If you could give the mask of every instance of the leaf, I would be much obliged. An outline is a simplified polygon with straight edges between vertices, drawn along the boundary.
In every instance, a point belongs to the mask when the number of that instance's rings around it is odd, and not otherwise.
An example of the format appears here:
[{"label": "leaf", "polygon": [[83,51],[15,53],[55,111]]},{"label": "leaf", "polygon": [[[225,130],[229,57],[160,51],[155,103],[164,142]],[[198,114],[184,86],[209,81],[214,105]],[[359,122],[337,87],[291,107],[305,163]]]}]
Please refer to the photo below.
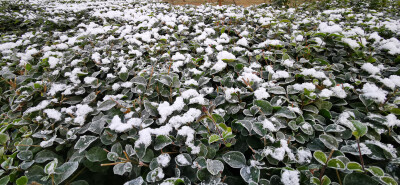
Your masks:
[{"label": "leaf", "polygon": [[400,108],[393,108],[389,111],[392,113],[398,115],[400,115]]},{"label": "leaf", "polygon": [[125,182],[124,185],[142,185],[144,182],[143,177],[140,176],[130,181]]},{"label": "leaf", "polygon": [[164,148],[166,146],[171,144],[172,142],[172,141],[168,136],[162,135],[160,135],[155,138],[154,150],[160,150]]},{"label": "leaf", "polygon": [[332,119],[332,117],[330,111],[325,109],[321,109],[319,112],[319,115],[321,115],[327,119]]},{"label": "leaf", "polygon": [[316,160],[320,163],[324,165],[325,165],[326,161],[327,161],[327,157],[326,154],[319,150],[317,151],[315,151],[313,155]]},{"label": "leaf", "polygon": [[281,109],[276,112],[275,115],[275,116],[282,117],[290,119],[295,119],[297,117],[296,114],[287,107],[281,107]]},{"label": "leaf", "polygon": [[[16,184],[19,185],[26,185],[28,182],[28,178],[26,176],[22,176],[16,180]],[[0,183],[1,185],[1,181]]]},{"label": "leaf", "polygon": [[267,115],[268,115],[272,114],[273,108],[269,102],[264,100],[254,100],[253,103],[255,105],[259,107],[260,107],[260,108],[262,112],[262,114]]},{"label": "leaf", "polygon": [[164,178],[164,174],[162,168],[159,167],[149,172],[146,177],[146,181],[149,182],[154,182],[162,180]]},{"label": "leaf", "polygon": [[94,136],[86,135],[82,136],[81,136],[79,140],[76,143],[74,147],[74,149],[80,150],[78,151],[81,152],[85,150],[89,145],[95,141],[98,137]]},{"label": "leaf", "polygon": [[324,175],[321,180],[322,180],[322,181],[321,185],[327,185],[331,184],[331,181],[329,177],[325,175]]},{"label": "leaf", "polygon": [[246,167],[242,167],[240,171],[240,174],[245,182],[252,182],[250,181],[258,182],[260,177],[260,171],[257,167],[251,166],[244,166]]},{"label": "leaf", "polygon": [[370,166],[370,167],[366,169],[368,171],[374,175],[375,176],[384,176],[384,172],[380,167],[374,166]]},{"label": "leaf", "polygon": [[43,163],[50,160],[54,160],[52,159],[59,157],[55,153],[49,150],[43,150],[39,152],[38,152],[35,157],[35,159],[34,159],[36,163]]},{"label": "leaf", "polygon": [[210,145],[212,143],[213,143],[222,139],[219,135],[213,134],[209,137],[208,141]]},{"label": "leaf", "polygon": [[178,166],[187,166],[192,164],[192,159],[190,155],[186,153],[182,153],[184,154],[180,154],[175,157],[175,161]]},{"label": "leaf", "polygon": [[334,158],[332,159],[330,159],[327,164],[328,167],[335,169],[345,169],[345,165],[341,160]]},{"label": "leaf", "polygon": [[33,144],[33,142],[32,138],[24,138],[16,147],[17,150],[20,151],[28,150],[30,147],[31,146],[28,146]]},{"label": "leaf", "polygon": [[368,129],[366,125],[360,122],[355,120],[351,120],[351,121],[353,125],[356,129],[356,130],[351,133],[357,138],[357,139],[361,137],[367,133]]},{"label": "leaf", "polygon": [[363,172],[362,167],[359,163],[355,162],[351,162],[347,163],[347,169],[359,172]]},{"label": "leaf", "polygon": [[98,162],[103,161],[107,159],[107,152],[105,151],[101,148],[96,146],[97,147],[91,147],[93,148],[89,149],[85,155],[85,156],[89,161],[94,162]]},{"label": "leaf", "polygon": [[97,108],[97,110],[102,111],[107,111],[114,107],[116,104],[116,102],[110,99],[109,99],[105,101],[100,104]]},{"label": "leaf", "polygon": [[55,173],[54,180],[56,184],[60,184],[61,183],[67,179],[78,169],[79,163],[77,162],[67,162],[63,164],[55,169]]},{"label": "leaf", "polygon": [[279,86],[272,86],[274,87],[269,87],[268,90],[269,93],[276,94],[280,94],[285,95],[286,93],[286,91],[283,87]]},{"label": "leaf", "polygon": [[128,73],[121,73],[120,72],[119,77],[122,81],[126,81],[128,79],[129,75]]},{"label": "leaf", "polygon": [[373,179],[367,175],[362,173],[356,173],[352,172],[354,173],[347,174],[344,179],[343,184],[344,185],[353,185],[357,184],[368,185],[378,185],[378,182]]},{"label": "leaf", "polygon": [[114,166],[113,169],[114,174],[119,175],[125,175],[123,174],[128,173],[132,171],[132,164],[129,162],[125,162],[127,163],[120,163]]},{"label": "leaf", "polygon": [[244,155],[240,152],[236,151],[231,151],[226,153],[225,153],[222,157],[225,162],[233,168],[241,168],[246,166],[246,159]]},{"label": "leaf", "polygon": [[320,138],[321,142],[323,142],[326,147],[332,150],[337,150],[338,148],[338,142],[336,138],[330,135],[325,134],[321,134],[319,137],[319,140]]},{"label": "leaf", "polygon": [[0,133],[0,144],[5,145],[6,145],[7,141],[11,138],[7,135],[9,134],[4,133]]},{"label": "leaf", "polygon": [[44,171],[46,174],[50,175],[55,173],[55,170],[58,164],[58,161],[56,157],[54,160],[50,162],[45,166]]},{"label": "leaf", "polygon": [[3,185],[7,185],[10,179],[9,175],[5,176],[0,179],[0,184]]},{"label": "leaf", "polygon": [[225,123],[225,121],[223,117],[217,114],[212,114],[212,117],[217,124],[224,123]]},{"label": "leaf", "polygon": [[390,185],[398,185],[398,183],[391,177],[386,176],[382,176],[381,178],[380,176],[380,180],[384,182],[385,184]]},{"label": "leaf", "polygon": [[207,169],[212,175],[216,175],[224,170],[224,165],[221,161],[217,160],[215,160],[207,159]]}]

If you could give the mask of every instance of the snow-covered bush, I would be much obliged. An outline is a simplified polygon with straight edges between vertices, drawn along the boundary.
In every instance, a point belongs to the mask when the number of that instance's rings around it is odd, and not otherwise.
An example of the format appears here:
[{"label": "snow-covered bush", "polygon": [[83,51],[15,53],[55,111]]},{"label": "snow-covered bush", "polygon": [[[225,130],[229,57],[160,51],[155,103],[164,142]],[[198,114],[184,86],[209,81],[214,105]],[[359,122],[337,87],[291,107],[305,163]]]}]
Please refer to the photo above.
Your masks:
[{"label": "snow-covered bush", "polygon": [[400,176],[399,138],[400,38],[399,12],[393,1],[385,1],[388,7],[379,11],[370,9],[371,5],[362,1],[335,1],[305,4],[296,8],[280,8],[263,5],[245,8],[234,6],[172,6],[166,3],[133,1],[31,1],[21,3],[27,9],[0,12],[2,20],[23,20],[22,22],[8,21],[1,34],[0,43],[0,122],[0,164],[0,184],[137,184],[291,184],[342,184],[347,185],[398,184]]}]

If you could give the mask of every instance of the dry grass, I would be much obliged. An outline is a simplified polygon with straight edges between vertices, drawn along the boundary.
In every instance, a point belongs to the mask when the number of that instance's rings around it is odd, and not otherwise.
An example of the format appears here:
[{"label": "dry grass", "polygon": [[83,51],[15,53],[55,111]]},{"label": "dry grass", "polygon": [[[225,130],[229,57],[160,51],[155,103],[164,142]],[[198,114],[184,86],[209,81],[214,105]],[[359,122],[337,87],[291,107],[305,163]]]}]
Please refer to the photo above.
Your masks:
[{"label": "dry grass", "polygon": [[[260,4],[265,3],[270,3],[273,1],[271,0],[222,0],[222,5],[227,5],[234,4],[243,6],[247,7],[248,6]],[[218,5],[218,0],[164,0],[174,5],[184,5],[186,4],[199,5],[207,3],[212,3],[210,4]],[[294,7],[304,2],[309,2],[314,1],[316,0],[290,0],[290,6]]]}]

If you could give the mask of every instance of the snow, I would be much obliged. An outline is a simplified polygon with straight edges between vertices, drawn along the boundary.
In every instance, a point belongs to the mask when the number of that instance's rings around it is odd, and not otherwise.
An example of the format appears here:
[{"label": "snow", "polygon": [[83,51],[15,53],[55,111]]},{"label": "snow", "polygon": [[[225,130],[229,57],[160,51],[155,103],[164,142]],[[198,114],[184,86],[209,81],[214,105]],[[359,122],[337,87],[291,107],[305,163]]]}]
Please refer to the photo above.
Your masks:
[{"label": "snow", "polygon": [[391,38],[391,39],[384,40],[380,42],[380,44],[379,48],[381,49],[388,50],[388,53],[393,55],[397,55],[400,54],[400,41],[395,38]]},{"label": "snow", "polygon": [[379,103],[383,103],[385,100],[388,93],[388,92],[383,90],[375,85],[376,84],[367,83],[363,85],[362,92],[364,96],[374,100],[375,101]]},{"label": "snow", "polygon": [[299,162],[301,164],[309,163],[311,161],[312,157],[311,151],[308,149],[302,149],[304,148],[297,150],[297,158],[298,158],[297,162]]},{"label": "snow", "polygon": [[185,56],[178,52],[174,55],[173,55],[171,59],[175,61],[180,60],[184,60],[187,58]]},{"label": "snow", "polygon": [[226,68],[227,64],[221,60],[218,60],[217,64],[216,62],[215,64],[211,69],[216,71],[219,72]]},{"label": "snow", "polygon": [[[200,148],[199,146],[195,146],[194,143],[195,132],[191,127],[187,126],[183,126],[180,130],[178,130],[177,134],[179,135],[186,136],[186,139],[185,144],[192,149],[191,153],[194,154],[198,154],[200,152]],[[185,164],[184,162],[183,164]],[[186,158],[185,159],[186,161]]]},{"label": "snow", "polygon": [[294,89],[300,91],[304,91],[304,89],[306,89],[310,91],[314,91],[315,89],[315,85],[313,83],[307,82],[306,83],[298,84],[294,84],[293,87]]},{"label": "snow", "polygon": [[341,113],[338,117],[337,123],[345,126],[351,129],[351,130],[355,130],[355,128],[352,123],[349,119],[350,117],[353,120],[355,117],[354,113],[349,111],[344,111],[346,112]]},{"label": "snow", "polygon": [[84,80],[85,83],[88,84],[92,84],[93,82],[97,80],[97,78],[93,77],[85,77]]},{"label": "snow", "polygon": [[336,97],[342,98],[342,99],[347,97],[347,93],[343,90],[343,86],[341,85],[337,85],[339,86],[331,87],[330,89]]},{"label": "snow", "polygon": [[189,165],[190,164],[188,160],[186,159],[184,155],[180,155],[176,156],[177,163],[178,162],[183,165]]},{"label": "snow", "polygon": [[50,66],[50,68],[55,68],[58,63],[59,63],[59,59],[54,57],[49,57],[48,60],[48,62]]},{"label": "snow", "polygon": [[290,76],[288,72],[284,71],[276,71],[272,76],[273,79],[288,78],[290,77],[288,76]]},{"label": "snow", "polygon": [[332,91],[328,89],[324,89],[320,92],[319,96],[322,97],[328,98],[332,96],[333,95],[333,91]]},{"label": "snow", "polygon": [[165,153],[160,155],[156,158],[158,164],[162,167],[167,167],[171,159],[170,155]]},{"label": "snow", "polygon": [[239,39],[236,44],[239,45],[247,47],[248,46],[248,42],[246,38],[242,37],[244,38]]},{"label": "snow", "polygon": [[169,115],[170,115],[175,111],[181,111],[183,108],[185,104],[184,105],[183,98],[181,97],[177,97],[174,103],[171,106],[168,102],[164,101],[163,103],[160,103],[158,108],[157,109],[161,117],[160,119],[159,117],[159,122],[161,123],[165,122],[165,121]]},{"label": "snow", "polygon": [[276,132],[277,130],[272,122],[267,119],[266,119],[261,123],[263,124],[263,128],[266,129],[267,129],[271,132]]},{"label": "snow", "polygon": [[380,68],[376,67],[370,63],[365,63],[361,66],[361,70],[362,69],[366,71],[372,75],[374,75],[380,73]]},{"label": "snow", "polygon": [[341,32],[343,31],[341,27],[339,27],[341,26],[336,24],[329,26],[331,25],[326,24],[328,23],[322,22],[324,23],[320,23],[318,27],[318,30],[319,28],[320,32],[327,33],[332,33]]},{"label": "snow", "polygon": [[54,109],[46,109],[42,112],[46,113],[48,117],[53,119],[57,121],[60,121],[61,119],[62,114],[58,111]]},{"label": "snow", "polygon": [[90,106],[86,104],[82,105],[83,104],[80,104],[76,105],[77,109],[75,113],[76,117],[74,118],[74,122],[80,124],[78,125],[83,126],[85,119],[88,113],[92,112],[93,110],[94,109],[90,107]]},{"label": "snow", "polygon": [[342,41],[347,44],[352,48],[354,49],[355,48],[359,48],[360,46],[357,41],[349,38],[342,38]]},{"label": "snow", "polygon": [[232,60],[236,59],[235,55],[234,55],[231,53],[226,51],[222,51],[217,54],[217,59],[220,60],[226,59],[231,60]]},{"label": "snow", "polygon": [[28,108],[24,113],[24,114],[28,114],[33,112],[41,110],[45,108],[49,105],[50,105],[51,101],[47,100],[44,100],[40,102],[37,106]]},{"label": "snow", "polygon": [[323,78],[327,78],[324,72],[318,71],[317,71],[313,68],[309,69],[303,69],[301,73],[303,75],[307,76],[311,76],[315,78],[321,79]]},{"label": "snow", "polygon": [[190,80],[186,80],[184,84],[184,85],[188,86],[189,85],[193,85],[198,86],[198,82],[197,81],[193,79],[188,79]]},{"label": "snow", "polygon": [[386,122],[385,120],[384,125],[386,125],[388,127],[398,126],[399,128],[400,124],[400,120],[397,119],[396,115],[395,115],[391,113],[392,114],[388,114],[386,117]]},{"label": "snow", "polygon": [[56,95],[57,92],[63,91],[69,87],[70,86],[64,85],[66,84],[53,83],[51,86],[50,90],[47,93],[52,96]]},{"label": "snow", "polygon": [[233,93],[238,93],[236,92],[240,93],[241,92],[240,89],[236,88],[226,88],[225,91],[225,97],[228,101],[229,100],[233,97],[232,96]]},{"label": "snow", "polygon": [[400,76],[394,75],[392,75],[388,78],[398,87],[400,87]]},{"label": "snow", "polygon": [[281,182],[285,185],[300,185],[299,172],[297,171],[284,170],[283,174],[282,172]]},{"label": "snow", "polygon": [[127,123],[123,123],[121,119],[118,115],[115,115],[112,120],[110,125],[109,126],[110,129],[116,131],[117,133],[126,132],[132,129],[133,127],[133,125]]},{"label": "snow", "polygon": [[283,65],[289,67],[293,67],[293,65],[295,61],[290,59],[287,59],[283,61],[282,64]]},{"label": "snow", "polygon": [[201,115],[201,111],[197,109],[193,108],[190,108],[187,112],[182,115],[172,116],[174,117],[170,118],[169,122],[173,128],[177,129],[183,125],[184,124],[193,122]]},{"label": "snow", "polygon": [[267,39],[267,40],[259,44],[258,47],[261,48],[271,45],[274,46],[278,45],[282,45],[282,41],[278,40],[273,40]]},{"label": "snow", "polygon": [[268,99],[270,97],[269,93],[268,93],[266,88],[261,87],[259,88],[258,89],[254,91],[254,95],[257,100],[264,99]]}]

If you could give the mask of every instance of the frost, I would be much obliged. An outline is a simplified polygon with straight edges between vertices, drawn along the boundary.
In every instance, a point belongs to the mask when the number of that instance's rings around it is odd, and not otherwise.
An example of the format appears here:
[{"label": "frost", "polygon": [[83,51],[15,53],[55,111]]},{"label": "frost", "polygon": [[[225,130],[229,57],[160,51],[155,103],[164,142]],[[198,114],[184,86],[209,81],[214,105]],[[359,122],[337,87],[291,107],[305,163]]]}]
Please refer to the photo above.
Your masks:
[{"label": "frost", "polygon": [[79,124],[81,126],[83,125],[87,114],[93,111],[93,108],[92,108],[86,104],[82,105],[83,104],[79,104],[75,106],[77,107],[77,109],[75,115],[77,116],[74,118],[74,122]]},{"label": "frost", "polygon": [[389,127],[398,126],[400,127],[400,120],[398,120],[396,116],[393,114],[388,114],[386,117],[386,122],[385,120],[384,124]]},{"label": "frost", "polygon": [[345,91],[343,90],[343,86],[342,88],[339,84],[339,86],[331,87],[330,89],[336,97],[342,98],[342,99],[347,97],[347,95]]},{"label": "frost", "polygon": [[184,155],[178,155],[176,158],[177,162],[178,162],[183,165],[190,165],[190,162],[186,159]]},{"label": "frost", "polygon": [[311,151],[308,149],[299,149],[297,152],[297,156],[298,160],[297,160],[300,164],[309,163],[311,161],[312,157]]},{"label": "frost", "polygon": [[277,130],[272,122],[267,119],[266,119],[261,123],[263,124],[263,128],[266,129],[267,129],[271,132],[276,132]]}]

